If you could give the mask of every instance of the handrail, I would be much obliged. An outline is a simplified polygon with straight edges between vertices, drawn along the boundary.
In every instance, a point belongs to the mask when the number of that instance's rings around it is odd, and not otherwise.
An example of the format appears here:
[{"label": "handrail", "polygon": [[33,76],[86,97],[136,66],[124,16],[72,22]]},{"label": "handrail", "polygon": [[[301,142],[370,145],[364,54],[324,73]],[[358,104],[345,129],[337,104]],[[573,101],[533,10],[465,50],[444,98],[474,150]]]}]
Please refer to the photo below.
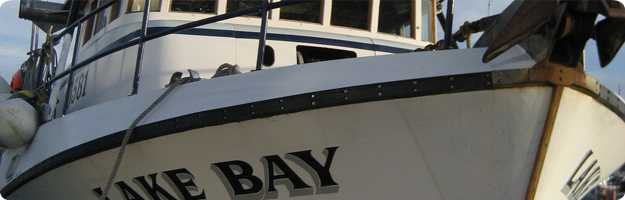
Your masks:
[{"label": "handrail", "polygon": [[[45,84],[48,86],[71,73],[89,64],[94,61],[106,56],[127,48],[141,43],[150,41],[164,36],[196,27],[221,21],[233,18],[258,12],[262,9],[262,6],[244,9],[235,11],[186,23],[157,32],[153,34],[146,35],[144,39],[138,38],[112,47],[106,50],[84,60],[78,63],[57,75]],[[306,0],[286,0],[268,4],[267,10],[269,10],[286,6],[298,4],[306,2]],[[87,18],[84,17],[93,16],[93,12],[81,18],[76,22],[78,22]],[[102,10],[104,6],[110,5],[108,3],[103,6],[93,11]],[[73,23],[70,27],[74,25],[80,23]]]},{"label": "handrail", "polygon": [[56,41],[63,37],[64,35],[70,33],[68,32],[73,32],[73,29],[80,24],[85,21],[97,14],[101,11],[108,8],[109,7],[116,2],[120,1],[118,0],[112,0],[95,9],[87,14],[83,16],[64,28],[63,30],[54,36],[54,41]]},{"label": "handrail", "polygon": [[[141,42],[138,45],[138,49],[136,57],[135,67],[133,80],[132,84],[132,88],[131,95],[134,95],[138,93],[139,82],[140,78],[140,74],[142,66],[143,60],[142,62],[144,51],[144,42]],[[149,16],[150,11],[151,7],[151,0],[146,0],[148,1],[144,1],[144,3],[141,27],[140,37],[141,41],[146,37],[148,28]]]}]

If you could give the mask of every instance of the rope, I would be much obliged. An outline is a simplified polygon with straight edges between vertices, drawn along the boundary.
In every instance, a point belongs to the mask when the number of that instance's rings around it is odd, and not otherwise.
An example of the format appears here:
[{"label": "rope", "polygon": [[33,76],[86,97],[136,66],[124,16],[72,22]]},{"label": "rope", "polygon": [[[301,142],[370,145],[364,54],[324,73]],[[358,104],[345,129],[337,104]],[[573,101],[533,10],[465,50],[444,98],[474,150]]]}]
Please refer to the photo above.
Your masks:
[{"label": "rope", "polygon": [[102,194],[98,200],[106,200],[109,192],[123,160],[124,155],[131,136],[134,130],[138,124],[148,114],[166,97],[178,86],[185,83],[187,81],[179,78],[175,79],[172,78],[172,82],[169,86],[166,91],[165,91],[145,110],[134,120],[126,131],[124,135],[123,139],[112,170],[107,180],[105,188]]}]

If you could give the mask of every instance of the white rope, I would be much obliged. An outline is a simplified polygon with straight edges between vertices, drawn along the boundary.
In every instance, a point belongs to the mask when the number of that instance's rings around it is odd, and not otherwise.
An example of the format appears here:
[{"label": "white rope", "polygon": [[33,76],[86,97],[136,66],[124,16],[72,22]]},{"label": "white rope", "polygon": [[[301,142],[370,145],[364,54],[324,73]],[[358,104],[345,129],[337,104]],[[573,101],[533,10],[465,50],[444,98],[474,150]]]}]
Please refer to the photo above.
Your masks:
[{"label": "white rope", "polygon": [[126,131],[124,135],[123,139],[112,170],[107,180],[105,188],[102,194],[98,200],[106,200],[106,199],[111,188],[114,180],[117,175],[119,169],[123,160],[124,155],[131,136],[135,128],[142,119],[148,114],[167,96],[178,86],[184,83],[184,79],[175,79],[169,86],[166,91],[165,91],[145,110],[134,120]]}]

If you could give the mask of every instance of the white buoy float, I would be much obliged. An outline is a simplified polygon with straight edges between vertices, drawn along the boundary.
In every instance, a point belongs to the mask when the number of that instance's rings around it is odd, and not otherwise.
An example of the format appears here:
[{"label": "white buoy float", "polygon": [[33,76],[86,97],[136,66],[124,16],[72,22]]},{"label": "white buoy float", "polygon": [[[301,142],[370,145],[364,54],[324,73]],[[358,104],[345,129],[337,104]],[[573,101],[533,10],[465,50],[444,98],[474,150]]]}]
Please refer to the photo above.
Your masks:
[{"label": "white buoy float", "polygon": [[23,146],[29,143],[34,136],[37,129],[38,123],[37,117],[38,115],[36,109],[26,101],[20,98],[15,98],[9,99],[11,96],[9,87],[5,80],[0,77],[0,148],[5,149],[11,149]]}]

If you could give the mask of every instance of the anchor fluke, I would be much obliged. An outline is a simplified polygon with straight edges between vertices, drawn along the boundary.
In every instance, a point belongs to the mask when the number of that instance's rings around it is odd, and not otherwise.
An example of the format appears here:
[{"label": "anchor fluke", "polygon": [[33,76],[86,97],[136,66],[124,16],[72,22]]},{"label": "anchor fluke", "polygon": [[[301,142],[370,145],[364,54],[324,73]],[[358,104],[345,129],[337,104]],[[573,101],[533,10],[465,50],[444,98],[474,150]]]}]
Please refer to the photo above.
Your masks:
[{"label": "anchor fluke", "polygon": [[622,46],[625,41],[625,19],[608,18],[599,22],[596,27],[595,38],[597,44],[599,56],[600,63],[602,67],[606,67],[614,58],[618,54],[619,50]]},{"label": "anchor fluke", "polygon": [[499,29],[500,33],[490,33],[495,35],[482,59],[485,63],[489,62],[513,46],[526,39],[543,27],[545,26],[554,15],[553,11],[557,9],[558,1],[556,0],[527,0],[525,1],[516,1],[502,13],[499,20],[504,23],[499,25],[506,28]]},{"label": "anchor fluke", "polygon": [[[575,67],[582,63],[583,52],[586,42],[593,37],[597,42],[601,64],[604,68],[612,61],[625,41],[625,8],[620,0],[517,0],[504,11],[493,26],[485,34],[489,38],[484,40],[488,47],[482,59],[484,63],[489,62],[513,46],[520,44],[531,48],[525,48],[538,60],[547,60],[551,62],[562,64],[566,66]],[[595,24],[599,15],[603,15],[605,19]]]}]

